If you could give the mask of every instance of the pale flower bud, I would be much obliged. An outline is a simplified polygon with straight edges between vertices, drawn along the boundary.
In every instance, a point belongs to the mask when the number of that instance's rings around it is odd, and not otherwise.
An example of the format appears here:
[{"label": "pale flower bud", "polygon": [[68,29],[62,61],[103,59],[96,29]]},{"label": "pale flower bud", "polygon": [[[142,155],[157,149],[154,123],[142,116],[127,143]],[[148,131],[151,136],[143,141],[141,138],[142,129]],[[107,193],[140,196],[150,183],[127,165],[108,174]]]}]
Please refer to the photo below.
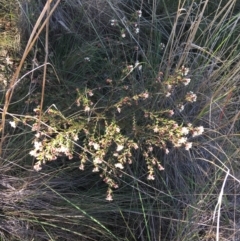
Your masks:
[{"label": "pale flower bud", "polygon": [[122,169],[124,169],[124,166],[120,163],[116,163],[114,166],[117,168]]},{"label": "pale flower bud", "polygon": [[118,152],[122,150],[123,150],[124,146],[122,145],[117,145],[117,147],[116,151]]}]

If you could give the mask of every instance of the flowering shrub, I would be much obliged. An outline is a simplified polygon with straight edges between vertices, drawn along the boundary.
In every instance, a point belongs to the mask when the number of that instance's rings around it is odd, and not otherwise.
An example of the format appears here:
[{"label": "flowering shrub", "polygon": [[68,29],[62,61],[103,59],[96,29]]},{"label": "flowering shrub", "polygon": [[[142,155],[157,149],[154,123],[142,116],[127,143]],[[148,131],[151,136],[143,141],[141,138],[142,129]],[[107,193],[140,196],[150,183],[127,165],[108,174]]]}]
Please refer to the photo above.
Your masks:
[{"label": "flowering shrub", "polygon": [[[54,105],[41,115],[41,125],[37,122],[31,123],[32,129],[36,134],[33,142],[34,148],[29,154],[37,159],[34,170],[39,171],[46,162],[56,160],[60,155],[69,159],[76,158],[80,160],[79,169],[84,170],[87,163],[92,163],[92,172],[98,172],[103,180],[108,186],[107,200],[112,201],[112,190],[118,188],[117,177],[121,177],[123,171],[129,165],[135,161],[136,153],[146,164],[147,180],[155,180],[155,171],[164,169],[158,153],[168,154],[172,148],[182,148],[189,151],[194,144],[188,139],[202,134],[204,130],[203,126],[195,127],[190,123],[184,123],[179,117],[179,113],[183,111],[187,104],[197,102],[197,95],[191,91],[187,92],[181,101],[175,97],[175,92],[187,87],[191,80],[189,76],[189,69],[184,66],[174,71],[171,75],[165,76],[163,72],[158,72],[154,78],[148,78],[144,72],[144,63],[135,58],[135,64],[127,63],[119,75],[115,75],[111,78],[107,76],[104,82],[96,85],[93,83],[76,88],[75,107],[72,106],[74,113],[67,117]],[[121,26],[121,22],[114,19],[110,20],[110,25],[120,29],[120,38],[125,38],[129,30],[136,35],[140,35],[140,20],[142,13],[139,9],[128,23],[127,29]],[[94,65],[94,58],[84,57],[85,63]],[[40,109],[35,108],[35,120],[39,119]],[[159,48],[164,48],[163,43]],[[144,84],[140,81],[144,79]],[[134,48],[138,51],[138,47]]]},{"label": "flowering shrub", "polygon": [[[154,180],[154,174],[156,169],[161,170],[165,170],[156,154],[157,150],[161,150],[167,155],[171,148],[183,148],[188,152],[192,147],[193,143],[189,141],[189,137],[195,137],[202,134],[204,130],[203,126],[195,127],[188,123],[184,124],[174,119],[175,112],[182,112],[187,103],[191,103],[196,101],[197,97],[193,92],[187,92],[186,96],[181,104],[177,104],[175,109],[163,108],[159,108],[157,103],[169,99],[179,85],[185,86],[190,82],[190,78],[186,77],[189,70],[183,66],[181,69],[176,71],[174,75],[169,76],[166,81],[162,80],[163,73],[159,73],[155,80],[148,85],[154,85],[155,92],[146,90],[133,94],[134,85],[128,85],[107,79],[105,85],[111,85],[112,91],[118,90],[120,96],[111,97],[106,101],[94,100],[97,90],[82,89],[77,89],[76,107],[80,110],[72,117],[65,117],[54,105],[45,112],[42,117],[42,124],[38,130],[38,123],[32,123],[32,130],[36,132],[36,137],[33,143],[35,148],[29,154],[35,157],[37,161],[34,167],[37,171],[41,170],[43,164],[47,161],[51,161],[55,160],[60,156],[65,156],[69,159],[76,157],[80,159],[79,170],[84,170],[86,163],[91,162],[93,166],[92,172],[99,172],[102,179],[108,185],[107,200],[112,200],[112,189],[119,187],[114,177],[121,176],[125,167],[134,161],[134,154],[137,150],[140,153],[146,164],[147,180]],[[40,110],[36,108],[35,111],[37,118]],[[81,150],[76,151],[76,146],[80,146]],[[110,102],[111,106],[103,106]]]}]

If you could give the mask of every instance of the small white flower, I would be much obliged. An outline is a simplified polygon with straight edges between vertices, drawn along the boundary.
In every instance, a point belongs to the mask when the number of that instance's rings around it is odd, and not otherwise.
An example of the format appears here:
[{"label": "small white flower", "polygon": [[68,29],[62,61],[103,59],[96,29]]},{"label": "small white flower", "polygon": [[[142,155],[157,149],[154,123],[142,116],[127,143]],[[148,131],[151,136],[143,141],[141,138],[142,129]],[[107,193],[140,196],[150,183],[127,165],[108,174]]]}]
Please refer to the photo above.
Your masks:
[{"label": "small white flower", "polygon": [[172,96],[171,95],[170,91],[169,93],[168,91],[165,96],[168,97]]},{"label": "small white flower", "polygon": [[85,57],[84,59],[86,62],[90,62],[90,58],[89,57]]},{"label": "small white flower", "polygon": [[197,98],[197,95],[191,91],[187,93],[185,97],[186,101],[191,102],[196,102]]},{"label": "small white flower", "polygon": [[124,169],[124,166],[120,163],[116,163],[114,166],[117,168],[122,169]]},{"label": "small white flower", "polygon": [[59,149],[58,147],[58,152],[64,153],[66,153],[64,154],[69,153],[69,148],[68,148],[65,146],[61,145]]},{"label": "small white flower", "polygon": [[93,161],[94,164],[101,164],[102,163],[102,159],[98,157],[96,157]]},{"label": "small white flower", "polygon": [[140,10],[136,11],[136,12],[139,18],[142,17],[142,12],[143,11]]},{"label": "small white flower", "polygon": [[178,105],[178,109],[181,113],[184,109],[184,105],[183,104],[180,104]]},{"label": "small white flower", "polygon": [[74,142],[75,141],[79,140],[78,135],[76,133],[73,137]]},{"label": "small white flower", "polygon": [[41,150],[42,148],[42,143],[37,141],[34,141],[34,144],[35,150]]},{"label": "small white flower", "polygon": [[122,145],[117,145],[117,147],[116,151],[118,152],[122,150],[123,150],[124,146]]},{"label": "small white flower", "polygon": [[116,127],[116,132],[119,133],[120,132],[120,128],[118,127]]},{"label": "small white flower", "polygon": [[142,65],[140,65],[138,59],[135,63],[135,69],[137,67],[140,72],[142,69]]},{"label": "small white flower", "polygon": [[189,78],[183,78],[182,81],[182,83],[186,86],[190,83],[191,79]]},{"label": "small white flower", "polygon": [[84,110],[85,112],[89,112],[90,111],[90,107],[89,106],[85,106]]},{"label": "small white flower", "polygon": [[122,38],[125,38],[126,36],[127,35],[123,32],[121,35]]},{"label": "small white flower", "polygon": [[117,20],[113,19],[109,22],[111,22],[111,26],[116,26],[117,24]]},{"label": "small white flower", "polygon": [[169,149],[167,147],[165,150],[165,154],[169,154]]},{"label": "small white flower", "polygon": [[186,76],[188,74],[189,70],[189,68],[187,68],[184,66],[183,65],[181,71],[183,76]]},{"label": "small white flower", "polygon": [[7,55],[6,60],[7,65],[12,65],[13,63],[14,62],[10,60],[9,55],[8,57]]},{"label": "small white flower", "polygon": [[36,138],[40,138],[41,137],[41,133],[39,132],[38,131],[35,135]]},{"label": "small white flower", "polygon": [[112,79],[108,79],[110,78],[106,79],[106,83],[109,84],[113,83],[112,82]]},{"label": "small white flower", "polygon": [[14,121],[10,121],[9,124],[10,124],[12,128],[16,128],[16,122]]},{"label": "small white flower", "polygon": [[39,161],[36,163],[35,163],[34,167],[33,167],[36,172],[37,170],[37,172],[41,170],[42,170],[41,162]]},{"label": "small white flower", "polygon": [[160,164],[158,164],[158,169],[161,171],[166,169]]},{"label": "small white flower", "polygon": [[82,164],[80,164],[79,168],[80,170],[84,170],[84,165]]},{"label": "small white flower", "polygon": [[36,150],[32,150],[28,153],[32,156],[37,157],[38,154],[37,154]]},{"label": "small white flower", "polygon": [[113,198],[111,194],[108,194],[106,198],[107,201],[113,201]]},{"label": "small white flower", "polygon": [[94,95],[91,89],[90,91],[89,89],[88,94],[89,96],[93,96]]},{"label": "small white flower", "polygon": [[118,113],[121,113],[121,109],[122,108],[118,107],[117,108]]},{"label": "small white flower", "polygon": [[184,136],[185,135],[189,134],[189,129],[186,127],[182,127],[181,132]]},{"label": "small white flower", "polygon": [[149,180],[155,180],[155,178],[153,174],[149,174],[147,178]]},{"label": "small white flower", "polygon": [[164,43],[160,43],[159,48],[160,46],[161,51],[162,50],[165,48],[165,44]]},{"label": "small white flower", "polygon": [[92,171],[93,172],[99,172],[99,167],[95,166]]},{"label": "small white flower", "polygon": [[192,142],[186,142],[185,145],[185,150],[187,150],[187,151],[192,148]]},{"label": "small white flower", "polygon": [[173,110],[169,110],[168,113],[168,114],[170,117],[174,115],[174,111]]},{"label": "small white flower", "polygon": [[185,137],[181,137],[178,141],[179,144],[183,144],[187,142],[187,138]]},{"label": "small white flower", "polygon": [[139,27],[135,28],[135,33],[138,34],[139,32],[139,28],[137,28]]},{"label": "small white flower", "polygon": [[181,147],[183,143],[184,145],[187,141],[187,138],[186,137],[182,137],[178,139],[176,143],[174,143],[174,146],[177,147]]},{"label": "small white flower", "polygon": [[128,65],[127,68],[128,71],[132,72],[133,70],[133,65]]},{"label": "small white flower", "polygon": [[158,126],[155,126],[153,130],[155,134],[156,133],[160,131],[159,130]]},{"label": "small white flower", "polygon": [[143,98],[146,99],[149,97],[149,93],[148,92],[144,92],[142,95]]},{"label": "small white flower", "polygon": [[188,75],[189,69],[190,68],[186,68],[184,69],[185,73],[184,72],[185,76]]},{"label": "small white flower", "polygon": [[140,147],[136,144],[138,143],[133,143],[132,147],[136,150]]},{"label": "small white flower", "polygon": [[97,143],[93,143],[93,146],[95,150],[99,150],[100,149],[100,145]]},{"label": "small white flower", "polygon": [[[67,156],[69,160],[73,159],[73,156],[70,152]],[[54,156],[52,160],[56,160],[57,159],[56,155],[55,158]]]},{"label": "small white flower", "polygon": [[180,126],[176,123],[174,123],[173,126],[172,126],[174,130],[178,128]]},{"label": "small white flower", "polygon": [[195,127],[193,130],[192,136],[194,137],[197,136],[202,135],[202,134],[204,131],[204,127],[202,126],[198,126],[200,127]]}]

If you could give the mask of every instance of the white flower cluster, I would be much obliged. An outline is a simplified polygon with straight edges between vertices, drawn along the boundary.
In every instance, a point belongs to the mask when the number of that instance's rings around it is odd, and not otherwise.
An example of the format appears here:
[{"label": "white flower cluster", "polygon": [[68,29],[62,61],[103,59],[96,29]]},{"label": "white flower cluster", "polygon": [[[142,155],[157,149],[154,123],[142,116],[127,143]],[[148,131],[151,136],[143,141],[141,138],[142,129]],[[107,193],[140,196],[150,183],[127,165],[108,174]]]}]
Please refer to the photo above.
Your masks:
[{"label": "white flower cluster", "polygon": [[112,27],[113,26],[117,26],[118,25],[118,21],[115,19],[113,19],[110,21]]},{"label": "white flower cluster", "polygon": [[204,131],[204,127],[202,126],[197,127],[193,128],[192,132],[192,136],[194,137],[197,136],[202,135]]},{"label": "white flower cluster", "polygon": [[190,125],[187,127],[182,127],[180,132],[181,136],[175,141],[173,142],[174,146],[175,147],[179,147],[184,146],[185,150],[190,150],[192,147],[193,143],[188,141],[187,135],[190,134],[193,136],[191,137],[195,137],[203,134],[204,130],[204,128],[203,126],[195,127],[194,128]]},{"label": "white flower cluster", "polygon": [[195,102],[196,102],[197,98],[197,95],[191,91],[187,93],[185,97],[185,100],[192,103]]},{"label": "white flower cluster", "polygon": [[143,11],[139,10],[137,11],[136,12],[138,17],[141,18],[142,16],[142,12]]},{"label": "white flower cluster", "polygon": [[[191,78],[187,77],[185,76],[187,76],[189,72],[189,68],[183,66],[178,70],[177,70],[175,75],[171,76],[169,76],[169,79],[166,84],[166,91],[165,96],[168,97],[173,93],[175,86],[179,85],[179,83],[183,84],[185,86],[189,85],[190,81],[191,83]],[[196,101],[196,96],[193,92],[189,92],[185,98],[188,101],[192,102]]]}]

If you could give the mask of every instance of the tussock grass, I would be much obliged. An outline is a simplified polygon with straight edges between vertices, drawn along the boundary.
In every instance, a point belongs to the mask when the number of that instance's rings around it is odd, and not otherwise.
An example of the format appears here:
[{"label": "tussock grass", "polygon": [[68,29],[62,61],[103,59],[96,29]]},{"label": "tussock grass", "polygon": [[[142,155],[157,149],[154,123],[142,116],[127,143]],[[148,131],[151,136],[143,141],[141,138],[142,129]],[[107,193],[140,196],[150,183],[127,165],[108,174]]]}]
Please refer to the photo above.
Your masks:
[{"label": "tussock grass", "polygon": [[[18,1],[21,13],[21,35],[27,46],[13,78],[5,92],[1,102],[2,122],[1,155],[1,209],[0,234],[2,240],[169,240],[239,240],[239,182],[239,125],[238,120],[239,92],[238,81],[240,72],[239,65],[239,6],[237,1],[185,1],[132,1],[115,3],[110,1],[53,1],[49,6],[43,1]],[[159,110],[175,110],[189,90],[197,94],[197,101],[186,104],[183,111],[176,111],[172,118],[181,125],[191,123],[195,126],[205,126],[203,135],[188,138],[194,144],[190,150],[168,146],[169,154],[162,148],[154,148],[154,154],[165,170],[159,171],[154,165],[154,180],[149,180],[149,163],[144,155],[144,145],[131,152],[132,164],[125,164],[123,171],[115,168],[111,161],[111,152],[107,154],[112,172],[102,180],[97,173],[92,172],[96,143],[89,147],[87,142],[102,135],[105,127],[115,119],[123,134],[129,138],[135,135],[140,138],[138,144],[149,136],[154,140],[155,136],[151,131],[139,135],[150,122],[144,119],[142,109],[154,114]],[[77,132],[77,138],[68,143],[72,149],[72,153],[67,153],[54,161],[47,162],[38,173],[33,168],[37,161],[29,155],[36,138],[35,128],[48,134],[48,141],[53,147],[59,133],[70,130],[75,134],[81,124],[94,136],[85,140],[86,130]],[[165,98],[165,84],[183,66],[189,68],[190,85],[176,87],[169,98]],[[131,105],[119,104],[125,96],[130,97]],[[119,187],[115,190],[109,184],[112,180]],[[105,201],[106,189],[109,200],[113,196],[113,202]],[[143,92],[154,96],[148,97],[139,97]],[[142,17],[137,18],[136,14],[140,9]],[[87,149],[85,157],[82,153],[83,148]],[[160,84],[155,83],[157,78],[161,79]],[[136,132],[134,127],[141,127]],[[79,165],[86,170],[79,170]]]}]

